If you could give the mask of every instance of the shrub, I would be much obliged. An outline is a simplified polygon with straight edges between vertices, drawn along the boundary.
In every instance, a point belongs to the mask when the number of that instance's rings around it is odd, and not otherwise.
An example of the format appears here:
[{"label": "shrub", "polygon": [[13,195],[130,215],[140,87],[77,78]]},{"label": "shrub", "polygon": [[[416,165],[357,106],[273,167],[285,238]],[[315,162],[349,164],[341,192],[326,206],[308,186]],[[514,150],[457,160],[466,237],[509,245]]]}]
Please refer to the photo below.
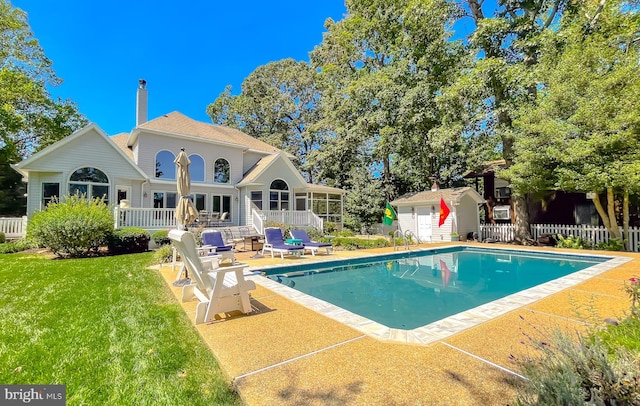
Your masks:
[{"label": "shrub", "polygon": [[156,263],[162,264],[170,262],[172,262],[173,258],[173,250],[171,246],[172,245],[161,245],[154,253],[154,259]]},{"label": "shrub", "polygon": [[559,234],[557,234],[558,239],[557,248],[584,249],[590,249],[592,245],[590,242],[579,237],[576,237],[572,235],[565,237]]},{"label": "shrub", "polygon": [[5,243],[6,241],[6,237],[4,232],[0,232],[0,244]]},{"label": "shrub", "polygon": [[338,223],[326,221],[328,222],[324,222],[323,227],[324,225],[324,232],[331,235],[332,234],[336,233],[338,229],[337,224]]},{"label": "shrub", "polygon": [[595,248],[598,250],[617,251],[622,251],[624,247],[624,246],[621,240],[616,238],[612,238],[605,242],[605,241],[598,243]]},{"label": "shrub", "polygon": [[151,238],[149,232],[141,228],[129,227],[114,230],[108,238],[108,245],[110,254],[115,254],[138,253],[147,251],[149,242]]},{"label": "shrub", "polygon": [[161,247],[159,246],[167,245],[171,244],[171,241],[168,236],[169,231],[167,230],[160,230],[155,232],[154,232],[151,237],[154,242],[156,246]]},{"label": "shrub", "polygon": [[355,236],[355,232],[354,232],[351,230],[345,228],[337,234],[341,237],[351,237]]},{"label": "shrub", "polygon": [[0,244],[0,254],[6,254],[13,253],[21,251],[20,250],[16,244],[17,243],[11,242],[6,242],[8,243],[4,243]]},{"label": "shrub", "polygon": [[640,405],[640,360],[633,352],[623,348],[617,348],[612,356],[609,350],[597,336],[586,338],[579,335],[577,343],[564,334],[557,333],[554,339],[549,342],[542,342],[535,346],[544,354],[541,358],[529,361],[524,364],[524,375],[529,379],[519,394],[518,403],[522,405],[580,405],[584,404],[603,405]]},{"label": "shrub", "polygon": [[102,199],[87,199],[82,196],[66,196],[63,201],[50,203],[43,211],[35,213],[30,221],[27,231],[27,238],[32,240],[37,246],[49,248],[55,255],[67,255],[73,257],[86,256],[93,252],[97,252],[100,246],[104,244],[108,236],[113,229],[113,220],[111,212]]},{"label": "shrub", "polygon": [[340,246],[346,250],[365,249],[388,247],[389,245],[389,241],[383,238],[374,238],[370,239],[364,238],[337,237],[331,240],[333,246]]}]

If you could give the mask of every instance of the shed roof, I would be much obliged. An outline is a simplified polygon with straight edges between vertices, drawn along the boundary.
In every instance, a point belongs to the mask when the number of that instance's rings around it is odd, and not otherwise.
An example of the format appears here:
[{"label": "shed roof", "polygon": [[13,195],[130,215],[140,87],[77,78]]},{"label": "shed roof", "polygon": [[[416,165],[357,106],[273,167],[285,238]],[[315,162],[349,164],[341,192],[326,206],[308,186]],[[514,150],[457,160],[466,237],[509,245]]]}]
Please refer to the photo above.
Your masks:
[{"label": "shed roof", "polygon": [[430,204],[439,203],[441,198],[447,202],[458,202],[463,196],[468,195],[474,199],[478,203],[483,203],[484,199],[471,187],[459,187],[457,188],[442,189],[408,193],[403,195],[391,202],[392,205],[397,206],[415,205],[421,203]]}]

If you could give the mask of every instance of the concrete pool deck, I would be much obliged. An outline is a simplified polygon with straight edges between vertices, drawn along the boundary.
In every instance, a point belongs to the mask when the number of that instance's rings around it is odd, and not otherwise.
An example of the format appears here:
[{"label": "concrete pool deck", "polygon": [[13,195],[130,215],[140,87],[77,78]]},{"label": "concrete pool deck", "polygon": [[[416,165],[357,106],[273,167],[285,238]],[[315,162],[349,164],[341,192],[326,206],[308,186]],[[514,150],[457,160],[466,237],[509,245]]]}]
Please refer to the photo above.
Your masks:
[{"label": "concrete pool deck", "polygon": [[[477,244],[467,244],[473,246],[511,248],[623,257],[629,260],[601,273],[587,276],[573,286],[562,288],[548,296],[538,298],[494,318],[425,343],[406,339],[406,332],[404,341],[381,339],[338,321],[287,297],[275,287],[257,278],[257,289],[252,292],[253,313],[249,315],[234,314],[212,323],[196,326],[246,405],[440,405],[501,405],[514,403],[516,387],[521,380],[518,360],[535,352],[528,338],[551,335],[554,327],[570,331],[584,331],[589,321],[602,325],[605,318],[621,318],[631,305],[622,288],[629,278],[640,275],[640,254],[596,251],[584,251]],[[330,255],[278,258],[251,258],[252,252],[236,254],[237,259],[254,267],[275,266],[393,252],[392,248],[371,250],[337,251]],[[177,297],[181,290],[171,285],[177,275],[169,266],[160,271]],[[193,322],[195,303],[184,303],[183,307]],[[420,248],[430,248],[449,244],[423,244]]]}]

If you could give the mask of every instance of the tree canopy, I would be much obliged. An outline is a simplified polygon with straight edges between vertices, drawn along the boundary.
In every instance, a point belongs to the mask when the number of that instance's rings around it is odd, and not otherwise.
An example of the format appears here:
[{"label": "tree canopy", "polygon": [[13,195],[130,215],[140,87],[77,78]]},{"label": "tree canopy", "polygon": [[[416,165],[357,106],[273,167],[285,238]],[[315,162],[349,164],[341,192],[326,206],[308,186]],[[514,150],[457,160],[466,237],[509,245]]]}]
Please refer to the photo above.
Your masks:
[{"label": "tree canopy", "polygon": [[71,101],[53,100],[46,87],[58,85],[61,81],[55,74],[52,68],[52,63],[47,57],[30,29],[25,12],[12,6],[8,0],[0,0],[0,188],[3,192],[0,198],[0,214],[24,214],[25,199],[21,176],[9,166],[66,136],[87,122]]}]

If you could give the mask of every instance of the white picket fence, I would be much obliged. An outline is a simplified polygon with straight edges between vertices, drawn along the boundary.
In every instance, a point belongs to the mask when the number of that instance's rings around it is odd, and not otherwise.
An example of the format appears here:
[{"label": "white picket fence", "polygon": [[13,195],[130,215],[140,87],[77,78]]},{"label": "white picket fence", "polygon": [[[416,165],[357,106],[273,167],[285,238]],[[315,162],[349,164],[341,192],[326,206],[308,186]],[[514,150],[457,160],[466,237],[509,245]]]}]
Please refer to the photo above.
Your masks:
[{"label": "white picket fence", "polygon": [[[559,234],[567,236],[571,235],[575,237],[579,237],[590,242],[595,245],[599,243],[608,241],[610,237],[609,233],[605,227],[597,227],[585,225],[563,225],[541,224],[531,224],[530,229],[533,240],[543,235],[555,235]],[[515,225],[511,224],[480,224],[480,232],[482,240],[490,238],[498,241],[505,242],[513,240],[514,236]],[[638,252],[640,245],[640,227],[629,227],[629,246],[631,251]]]},{"label": "white picket fence", "polygon": [[0,232],[4,233],[7,239],[17,239],[22,238],[26,236],[27,224],[27,215],[22,217],[0,218]]}]

